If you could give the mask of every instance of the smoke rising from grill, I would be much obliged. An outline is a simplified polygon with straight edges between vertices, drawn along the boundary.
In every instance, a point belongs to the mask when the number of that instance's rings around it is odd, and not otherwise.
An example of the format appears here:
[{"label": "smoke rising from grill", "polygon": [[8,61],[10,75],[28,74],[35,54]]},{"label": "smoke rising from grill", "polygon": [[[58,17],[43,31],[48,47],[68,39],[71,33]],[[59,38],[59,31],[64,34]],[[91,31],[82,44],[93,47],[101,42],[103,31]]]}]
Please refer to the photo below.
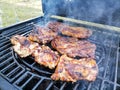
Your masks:
[{"label": "smoke rising from grill", "polygon": [[67,17],[71,17],[72,18],[84,20],[93,22],[105,24],[109,25],[118,26],[120,25],[120,4],[119,0],[118,1],[110,0],[43,0],[44,5],[43,6],[44,11],[45,15],[58,15]]}]

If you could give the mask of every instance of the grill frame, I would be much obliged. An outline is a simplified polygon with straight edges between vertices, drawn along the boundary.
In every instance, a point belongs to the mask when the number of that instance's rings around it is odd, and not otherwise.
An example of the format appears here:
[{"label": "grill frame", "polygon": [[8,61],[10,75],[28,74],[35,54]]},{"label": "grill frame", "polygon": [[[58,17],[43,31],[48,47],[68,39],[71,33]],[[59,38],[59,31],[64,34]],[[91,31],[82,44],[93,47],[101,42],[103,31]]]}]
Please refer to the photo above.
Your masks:
[{"label": "grill frame", "polygon": [[[42,17],[38,17],[36,18],[22,22],[18,24],[17,24],[4,28],[0,30],[0,37],[5,38],[5,40],[4,39],[0,39],[1,42],[3,42],[3,45],[7,43],[3,41],[10,40],[9,39],[12,35],[13,34],[18,34],[20,33],[16,33],[19,32],[23,35],[27,35],[30,31],[29,32],[28,30],[32,30],[31,29],[32,26],[29,24],[33,22],[35,23],[44,25],[44,24],[48,22],[47,20],[45,23],[44,19],[46,18]],[[96,38],[100,35],[98,34],[103,33],[104,35],[108,35],[108,40],[104,41],[103,45],[101,46],[109,47],[109,45],[112,49],[111,48],[109,52],[108,50],[109,54],[109,57],[111,53],[113,48],[114,50],[115,48],[117,52],[115,58],[116,62],[115,63],[116,67],[115,68],[115,77],[117,77],[118,61],[120,55],[119,54],[119,35],[120,33],[115,31],[111,31],[98,29],[98,31],[94,31],[93,29],[93,34],[98,33],[97,35],[99,35],[96,37],[96,35],[93,40],[90,39],[93,38],[94,37],[90,37],[89,41],[90,40],[92,43],[92,41],[95,43],[99,45],[102,43],[102,40],[98,40],[101,42],[95,42],[94,41],[99,38]],[[0,75],[4,78],[14,86],[19,89],[22,89],[23,85],[22,87],[17,86],[16,84],[22,76],[24,76],[24,74],[28,73],[33,77],[31,79],[36,76],[40,78],[46,79],[46,78],[50,80],[50,78],[46,77],[40,76],[34,73],[32,73],[30,69],[22,66],[20,65],[22,69],[23,67],[24,72],[22,73],[23,75],[17,78],[16,80],[11,80],[4,75]],[[104,77],[102,77],[98,76],[98,79],[102,80],[101,83],[101,90],[105,87],[102,86],[104,86],[103,84],[105,83],[107,85],[106,83],[110,83],[108,84],[113,85],[114,83],[113,90],[115,90],[119,86],[120,88],[120,85],[115,82],[117,82],[117,78],[115,78],[114,82],[113,82],[109,80],[105,79],[105,74]],[[80,81],[82,82],[78,82],[74,85],[73,83],[73,88],[74,90],[78,90],[78,88],[83,87],[84,87],[84,85],[82,86],[79,85],[79,83],[83,83],[88,85],[87,90],[91,90],[92,85],[96,82],[89,83],[89,82]],[[70,83],[64,83],[58,82],[61,86],[59,87],[61,88],[58,88],[54,86],[53,89],[58,89],[62,90],[67,86],[71,86],[72,84]],[[17,62],[15,57],[13,57],[14,56],[13,53],[14,54],[12,50],[10,49],[12,51],[12,59],[13,59],[16,64],[19,64],[19,62]],[[76,26],[80,24],[78,24],[64,21],[65,23],[69,23],[69,24],[73,25],[75,24]],[[56,83],[56,82],[52,81],[50,82],[53,84],[50,84],[51,86]],[[27,25],[28,26],[27,30],[23,31],[22,33],[21,30],[23,30],[25,28],[26,30]],[[113,42],[115,41],[118,36],[117,44]],[[91,28],[91,30],[93,26],[89,26],[86,28]],[[37,86],[32,89],[35,90],[36,90]],[[13,31],[10,30],[16,30],[16,32],[11,32]],[[7,46],[3,46],[3,49],[8,46],[6,45]],[[86,27],[86,25],[79,25],[82,26]],[[107,68],[107,64],[110,64],[107,62],[106,66]],[[52,20],[57,20],[55,19],[49,19]],[[112,38],[111,37],[109,41],[109,39],[110,35]],[[7,33],[10,31],[11,33]],[[50,86],[48,87],[49,89],[50,87]],[[116,37],[115,39],[113,38]],[[116,44],[114,45],[111,44]],[[9,42],[11,41],[7,41]],[[40,80],[39,82],[41,82]],[[22,26],[24,27],[21,27]],[[111,45],[113,46],[110,46]],[[1,74],[1,71],[0,73]]]}]

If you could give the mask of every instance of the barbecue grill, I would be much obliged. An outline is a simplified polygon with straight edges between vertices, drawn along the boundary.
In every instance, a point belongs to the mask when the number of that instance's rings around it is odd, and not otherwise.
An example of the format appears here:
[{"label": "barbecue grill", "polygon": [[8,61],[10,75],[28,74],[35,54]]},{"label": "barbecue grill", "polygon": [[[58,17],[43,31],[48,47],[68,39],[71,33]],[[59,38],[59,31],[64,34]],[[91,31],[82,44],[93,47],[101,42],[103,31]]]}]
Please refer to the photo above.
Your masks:
[{"label": "barbecue grill", "polygon": [[[67,10],[63,9],[63,8],[67,7],[72,3],[76,4],[74,3],[76,2],[72,2],[73,0],[60,0],[60,2],[56,2],[56,0],[47,0],[43,0],[43,8],[45,15],[40,17],[38,17],[7,27],[0,30],[0,89],[3,90],[9,90],[7,89],[16,90],[67,90],[120,90],[120,75],[119,77],[120,71],[120,52],[119,54],[120,48],[119,49],[120,44],[120,40],[119,42],[120,36],[120,31],[119,33],[120,28],[115,26],[115,23],[117,23],[116,26],[120,24],[115,21],[110,25],[114,25],[114,26],[109,26],[108,22],[96,20],[92,22],[88,22],[92,20],[93,19],[85,21],[82,19],[87,19],[89,18],[84,18],[79,15],[75,19],[69,18],[72,16],[65,14]],[[96,53],[96,61],[98,65],[99,71],[97,78],[94,82],[90,82],[82,80],[79,81],[75,83],[58,81],[52,81],[50,77],[54,70],[51,70],[36,63],[32,57],[22,58],[19,57],[13,50],[10,41],[11,36],[18,34],[26,36],[30,33],[34,25],[30,23],[32,23],[40,25],[44,25],[49,21],[57,21],[61,22],[66,23],[73,26],[81,26],[89,29],[93,31],[93,32],[92,36],[87,40],[89,41],[96,44],[97,48]],[[65,2],[66,1],[66,5],[61,9],[61,8],[57,8],[59,12],[56,11],[55,7],[59,5],[59,3],[63,3],[63,1]],[[77,3],[80,0],[76,0]],[[51,4],[51,1],[55,2]],[[95,23],[99,21],[99,24]],[[49,6],[53,6],[52,8]],[[108,25],[104,25],[104,24],[108,24]],[[52,9],[51,11],[50,8]],[[74,14],[74,9],[73,12]],[[73,13],[68,13],[71,14]]]}]

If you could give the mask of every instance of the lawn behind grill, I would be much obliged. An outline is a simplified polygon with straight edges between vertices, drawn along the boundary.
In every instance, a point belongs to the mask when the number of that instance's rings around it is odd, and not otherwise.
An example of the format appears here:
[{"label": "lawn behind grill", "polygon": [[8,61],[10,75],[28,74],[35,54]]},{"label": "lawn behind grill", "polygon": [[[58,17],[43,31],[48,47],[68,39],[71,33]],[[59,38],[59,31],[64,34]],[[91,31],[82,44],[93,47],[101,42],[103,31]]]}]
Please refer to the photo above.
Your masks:
[{"label": "lawn behind grill", "polygon": [[2,25],[3,27],[8,26],[12,24],[14,24],[21,21],[31,18],[38,16],[41,16],[42,15],[42,11],[41,4],[40,0],[25,0],[27,1],[23,0],[0,0],[0,9],[2,13],[1,12],[2,20]]}]

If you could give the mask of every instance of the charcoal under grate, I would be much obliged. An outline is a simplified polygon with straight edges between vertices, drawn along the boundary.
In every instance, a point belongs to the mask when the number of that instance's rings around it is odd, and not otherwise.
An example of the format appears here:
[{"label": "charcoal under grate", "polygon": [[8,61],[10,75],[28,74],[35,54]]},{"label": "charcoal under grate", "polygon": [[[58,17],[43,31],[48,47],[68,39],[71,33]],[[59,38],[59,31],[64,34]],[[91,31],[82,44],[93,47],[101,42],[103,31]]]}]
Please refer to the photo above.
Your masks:
[{"label": "charcoal under grate", "polygon": [[95,43],[97,47],[96,54],[96,61],[98,65],[99,71],[99,73],[96,80],[94,82],[90,82],[82,80],[79,81],[75,83],[66,82],[58,81],[52,81],[50,77],[53,72],[54,74],[54,70],[50,70],[50,69],[38,64],[34,61],[34,58],[30,57],[25,58],[21,58],[15,53],[11,47],[12,46],[9,39],[12,36],[16,34],[19,34],[27,36],[31,31],[33,26],[29,23],[33,22],[41,25],[45,24],[42,18],[37,18],[36,22],[32,21],[26,22],[16,26],[14,26],[10,28],[4,29],[0,36],[0,75],[10,82],[12,85],[21,90],[119,90],[120,88],[120,75],[119,77],[120,71],[120,62],[119,57],[120,59],[119,50],[120,52],[119,47],[120,46],[119,39],[119,33],[114,32],[94,27],[87,26],[69,22],[65,22],[68,23],[71,25],[79,26],[83,26],[94,31],[92,35],[88,40],[93,43]]}]

